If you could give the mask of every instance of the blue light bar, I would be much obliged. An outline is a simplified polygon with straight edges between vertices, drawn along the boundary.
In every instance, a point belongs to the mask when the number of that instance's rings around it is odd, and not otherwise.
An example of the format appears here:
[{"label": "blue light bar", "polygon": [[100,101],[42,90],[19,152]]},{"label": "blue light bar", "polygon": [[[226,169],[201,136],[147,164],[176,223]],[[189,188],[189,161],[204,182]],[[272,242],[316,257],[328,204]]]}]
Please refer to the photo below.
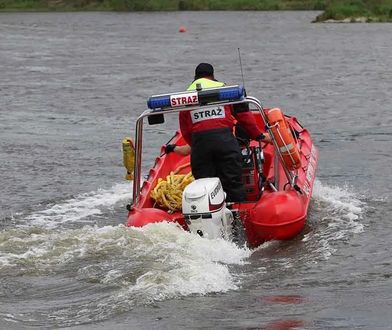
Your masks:
[{"label": "blue light bar", "polygon": [[246,92],[244,87],[242,85],[238,86],[230,86],[222,88],[219,91],[219,99],[220,101],[229,100],[233,101],[242,99],[246,96]]},{"label": "blue light bar", "polygon": [[155,109],[159,108],[170,107],[171,105],[170,99],[170,95],[161,95],[157,96],[152,96],[148,99],[147,104],[148,108],[151,109]]},{"label": "blue light bar", "polygon": [[155,109],[162,108],[183,106],[194,105],[205,105],[209,103],[217,102],[221,102],[228,101],[226,102],[241,100],[246,96],[245,88],[241,85],[237,85],[233,86],[228,86],[219,88],[203,89],[199,91],[189,91],[177,93],[160,95],[151,96],[147,101],[147,105],[149,109]]},{"label": "blue light bar", "polygon": [[239,100],[246,96],[246,92],[243,86],[229,86],[223,89],[224,88],[222,88],[219,93],[219,99],[222,100]]}]

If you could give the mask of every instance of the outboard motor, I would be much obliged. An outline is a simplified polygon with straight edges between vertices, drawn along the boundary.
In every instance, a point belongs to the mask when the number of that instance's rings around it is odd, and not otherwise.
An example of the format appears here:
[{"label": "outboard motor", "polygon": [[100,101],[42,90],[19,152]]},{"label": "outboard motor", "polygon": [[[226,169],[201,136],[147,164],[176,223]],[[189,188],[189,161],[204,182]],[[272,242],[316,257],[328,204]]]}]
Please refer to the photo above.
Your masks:
[{"label": "outboard motor", "polygon": [[183,193],[182,200],[182,212],[190,231],[208,239],[223,238],[230,240],[232,237],[232,228],[233,216],[230,210],[226,208],[225,195],[219,178],[214,177],[212,178],[206,178],[195,180],[186,187]]}]

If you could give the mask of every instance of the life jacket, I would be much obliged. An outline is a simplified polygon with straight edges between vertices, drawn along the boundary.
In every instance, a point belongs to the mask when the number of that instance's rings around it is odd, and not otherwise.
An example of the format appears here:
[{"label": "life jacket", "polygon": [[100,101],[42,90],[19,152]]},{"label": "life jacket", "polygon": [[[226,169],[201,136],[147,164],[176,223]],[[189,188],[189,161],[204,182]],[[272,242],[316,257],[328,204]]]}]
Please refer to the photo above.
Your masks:
[{"label": "life jacket", "polygon": [[[201,109],[197,109],[186,112],[180,112],[179,116],[180,128],[183,136],[187,143],[191,145],[191,137],[192,133],[218,129],[224,128],[233,129],[235,119],[237,119],[244,127],[252,138],[254,138],[262,132],[257,128],[252,114],[248,110],[240,113],[237,111],[232,112],[234,106],[230,105],[212,105]],[[204,78],[194,80],[186,90],[191,91],[196,90],[197,84],[200,84],[202,89],[215,88],[226,86],[223,82]]]},{"label": "life jacket", "polygon": [[[231,129],[233,126],[233,118],[231,112],[232,107],[228,105],[224,106],[220,105],[212,105],[203,109],[196,109],[189,112],[184,112],[180,113],[180,126],[182,131],[189,133],[184,136],[189,141],[191,133],[214,129],[225,128]],[[186,90],[191,91],[196,90],[197,85],[200,84],[201,88],[205,89],[223,87],[225,83],[205,78],[201,78],[194,80]]]},{"label": "life jacket", "polygon": [[189,85],[187,89],[188,91],[192,91],[196,90],[197,84],[200,84],[203,89],[214,88],[221,87],[225,86],[225,83],[209,79],[205,78],[200,78],[196,80],[195,80]]}]

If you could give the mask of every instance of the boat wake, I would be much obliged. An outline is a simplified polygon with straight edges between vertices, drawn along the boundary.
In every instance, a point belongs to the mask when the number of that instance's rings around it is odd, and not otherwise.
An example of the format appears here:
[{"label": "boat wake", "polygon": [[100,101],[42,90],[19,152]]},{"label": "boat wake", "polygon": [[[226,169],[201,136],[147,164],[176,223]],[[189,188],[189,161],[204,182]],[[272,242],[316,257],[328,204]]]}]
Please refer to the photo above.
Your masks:
[{"label": "boat wake", "polygon": [[357,234],[364,231],[364,226],[361,221],[366,210],[366,203],[361,200],[360,196],[347,186],[343,187],[323,185],[320,181],[316,180],[314,187],[312,204],[308,220],[308,225],[312,227],[312,230],[304,236],[303,241],[318,245],[317,251],[319,256],[327,260],[336,250],[333,243],[335,241],[347,241],[353,234]]},{"label": "boat wake", "polygon": [[132,187],[129,183],[115,184],[111,189],[101,189],[92,192],[79,195],[74,198],[67,200],[40,211],[38,211],[24,218],[24,224],[48,228],[53,228],[63,226],[68,223],[95,224],[98,217],[112,210],[121,203],[121,206],[125,206],[125,202],[130,201],[132,197]]},{"label": "boat wake", "polygon": [[[14,287],[29,286],[29,297],[11,294],[2,311],[7,310],[7,319],[11,322],[18,322],[33,326],[49,325],[56,327],[89,323],[109,318],[114,314],[131,310],[137,306],[152,304],[164,300],[193,295],[203,295],[237,290],[246,279],[238,268],[253,261],[251,255],[257,255],[260,249],[267,249],[273,242],[267,243],[253,251],[223,240],[208,240],[186,232],[173,223],[161,223],[148,225],[142,228],[133,228],[122,225],[107,225],[114,220],[106,218],[106,226],[91,225],[97,222],[97,217],[111,217],[107,210],[114,210],[130,200],[130,184],[119,184],[109,189],[84,194],[32,214],[24,218],[29,225],[7,228],[0,233],[0,275],[4,280],[0,286],[0,292]],[[348,188],[326,186],[316,180],[309,218],[310,231],[303,236],[304,250],[300,255],[307,255],[305,263],[328,259],[335,251],[334,242],[348,240],[350,236],[365,230],[361,221],[366,205]],[[23,301],[25,307],[21,313],[13,314],[13,306]],[[301,258],[297,249],[290,258],[293,264]],[[25,304],[27,299],[34,299],[34,305]],[[32,306],[42,305],[38,312]],[[52,279],[49,284],[46,279],[49,274]],[[59,300],[58,296],[70,298]],[[32,277],[36,284],[31,286]],[[266,260],[266,267],[272,262]]]},{"label": "boat wake", "polygon": [[[159,223],[140,228],[130,228],[123,225],[99,227],[85,226],[78,229],[57,230],[29,227],[10,230],[0,234],[0,244],[8,249],[0,249],[0,276],[5,279],[4,285],[11,287],[16,277],[20,281],[50,276],[53,280],[45,284],[45,290],[40,289],[41,285],[28,289],[35,302],[34,306],[41,305],[40,311],[29,310],[29,305],[17,314],[13,314],[11,308],[18,300],[18,296],[13,297],[6,303],[11,307],[7,317],[10,321],[25,323],[39,327],[44,320],[52,322],[51,326],[68,326],[106,319],[119,312],[132,310],[136,306],[153,304],[159,301],[195,294],[200,295],[238,289],[237,277],[229,270],[232,265],[242,265],[251,254],[251,251],[224,240],[207,240],[187,232],[173,223]],[[72,297],[72,302],[65,298],[57,301],[59,296],[64,297]],[[57,303],[48,304],[51,299]],[[20,297],[25,301],[27,297]],[[74,279],[70,284],[69,279]]]}]

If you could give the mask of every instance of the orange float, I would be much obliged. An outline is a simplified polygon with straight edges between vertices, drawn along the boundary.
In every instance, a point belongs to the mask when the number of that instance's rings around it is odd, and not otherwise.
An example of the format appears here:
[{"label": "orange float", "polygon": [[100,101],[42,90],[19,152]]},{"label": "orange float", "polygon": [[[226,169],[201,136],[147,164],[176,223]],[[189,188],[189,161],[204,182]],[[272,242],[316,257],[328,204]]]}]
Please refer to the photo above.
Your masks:
[{"label": "orange float", "polygon": [[279,108],[273,108],[267,113],[267,117],[271,130],[273,136],[281,153],[283,160],[287,168],[290,170],[298,169],[301,165],[301,160],[299,151],[297,147],[296,142],[292,133],[282,112]]}]

